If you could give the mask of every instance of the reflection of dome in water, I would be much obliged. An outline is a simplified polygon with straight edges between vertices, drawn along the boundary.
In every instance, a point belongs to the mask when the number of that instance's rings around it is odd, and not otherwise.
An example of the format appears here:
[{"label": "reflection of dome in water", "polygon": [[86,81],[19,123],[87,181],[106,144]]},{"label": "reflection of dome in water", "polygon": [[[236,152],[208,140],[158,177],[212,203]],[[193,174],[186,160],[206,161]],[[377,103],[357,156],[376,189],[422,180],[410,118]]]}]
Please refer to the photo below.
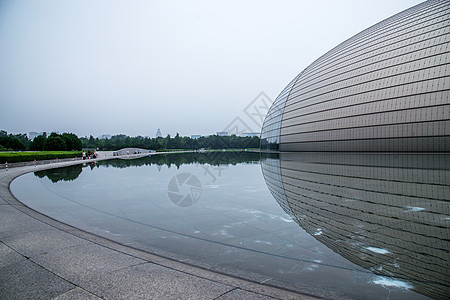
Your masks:
[{"label": "reflection of dome in water", "polygon": [[433,298],[450,298],[449,253],[450,182],[450,155],[370,154],[318,154],[280,153],[279,159],[267,157],[261,160],[263,173],[268,186],[280,206],[304,229],[322,243],[349,260],[379,275],[390,277],[411,287],[415,291]]},{"label": "reflection of dome in water", "polygon": [[265,148],[278,149],[282,151],[450,151],[450,54],[450,32],[449,21],[450,1],[428,1],[408,9],[365,30],[340,44],[315,61],[290,82],[276,99],[269,110],[263,125],[261,136],[261,146]]}]

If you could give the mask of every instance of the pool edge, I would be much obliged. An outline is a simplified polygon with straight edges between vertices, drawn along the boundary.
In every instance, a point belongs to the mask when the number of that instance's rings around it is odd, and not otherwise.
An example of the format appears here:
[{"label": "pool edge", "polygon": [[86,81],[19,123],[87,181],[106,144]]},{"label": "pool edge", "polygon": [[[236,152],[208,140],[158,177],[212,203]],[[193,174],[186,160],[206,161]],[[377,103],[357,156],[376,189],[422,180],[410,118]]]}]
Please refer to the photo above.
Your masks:
[{"label": "pool edge", "polygon": [[[19,286],[14,277],[2,278],[0,286],[0,296],[19,295],[24,293],[33,296],[33,288],[37,294],[45,292],[48,297],[69,296],[77,293],[94,298],[108,298],[112,295],[119,297],[129,297],[134,298],[147,290],[149,297],[169,295],[180,297],[193,296],[197,298],[205,298],[218,299],[231,296],[239,298],[263,296],[282,299],[317,299],[316,297],[223,274],[133,248],[63,223],[29,208],[14,197],[10,190],[10,184],[15,178],[30,172],[84,163],[87,161],[71,161],[39,166],[17,167],[0,173],[0,215],[8,215],[8,218],[2,218],[0,233],[0,262],[10,260],[9,256],[15,256],[18,262],[6,265],[0,264],[0,268],[4,274],[14,273],[12,269],[32,263],[33,267],[28,269]],[[80,249],[102,249],[97,254],[89,252],[85,258],[79,252],[77,261],[65,261],[61,266],[44,258],[49,257],[59,258],[67,249],[75,250]],[[97,270],[89,281],[84,272],[91,269],[98,270],[102,268],[95,266],[96,262],[100,266],[111,265],[111,257],[125,262],[120,267],[111,269],[106,268],[104,272]],[[56,247],[51,247],[44,241],[39,240],[40,235],[32,233],[41,232],[43,227],[47,228],[45,232],[51,241],[54,234],[56,240],[63,238],[63,242]],[[128,272],[129,280],[119,288],[105,288],[121,282],[117,275],[120,272],[135,270],[137,264],[141,265],[139,273]],[[153,286],[148,282],[155,270],[167,279]],[[30,247],[23,246],[24,235]],[[142,278],[142,274],[150,274],[150,278]],[[101,158],[90,162],[111,158]],[[45,275],[36,276],[37,273]],[[4,222],[9,223],[6,227]]]}]

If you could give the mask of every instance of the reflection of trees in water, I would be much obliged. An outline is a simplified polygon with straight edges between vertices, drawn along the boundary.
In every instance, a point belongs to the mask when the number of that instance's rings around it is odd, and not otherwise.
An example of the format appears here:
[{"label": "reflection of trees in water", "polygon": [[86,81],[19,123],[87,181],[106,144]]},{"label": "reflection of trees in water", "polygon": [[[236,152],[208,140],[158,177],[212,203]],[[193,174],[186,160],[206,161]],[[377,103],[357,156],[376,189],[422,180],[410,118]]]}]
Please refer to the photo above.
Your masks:
[{"label": "reflection of trees in water", "polygon": [[71,181],[76,179],[81,174],[83,165],[79,164],[76,165],[53,169],[34,172],[34,175],[40,178],[46,177],[48,178],[54,183],[61,181]]},{"label": "reflection of trees in water", "polygon": [[155,165],[159,166],[166,165],[170,168],[173,164],[178,168],[184,164],[193,164],[197,163],[202,164],[207,164],[215,166],[224,165],[234,165],[242,163],[258,162],[261,154],[254,152],[208,152],[204,153],[160,154],[132,160],[128,160],[116,159],[98,162],[97,165],[109,167],[124,168],[131,166],[140,166]]},{"label": "reflection of trees in water", "polygon": [[[209,152],[205,153],[179,153],[155,155],[137,159],[129,159],[125,160],[119,159],[114,159],[97,162],[91,162],[88,165],[92,171],[95,167],[103,166],[107,167],[124,168],[134,166],[147,166],[154,165],[159,166],[166,165],[170,168],[173,164],[178,168],[184,164],[192,164],[196,163],[203,164],[208,164],[213,166],[226,165],[234,165],[244,163],[259,162],[260,154],[253,152]],[[61,181],[71,181],[76,179],[81,173],[86,164],[78,164],[71,166],[34,172],[35,176],[40,178],[47,177],[54,183]]]}]

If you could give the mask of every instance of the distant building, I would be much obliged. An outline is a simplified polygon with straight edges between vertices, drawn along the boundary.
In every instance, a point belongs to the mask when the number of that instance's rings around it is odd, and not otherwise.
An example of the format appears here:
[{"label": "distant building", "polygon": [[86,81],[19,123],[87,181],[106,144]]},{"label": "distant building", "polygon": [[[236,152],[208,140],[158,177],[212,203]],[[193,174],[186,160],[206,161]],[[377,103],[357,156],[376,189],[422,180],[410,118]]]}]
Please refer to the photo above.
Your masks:
[{"label": "distant building", "polygon": [[224,131],[222,132],[216,132],[216,135],[221,136],[227,136],[230,134],[228,132]]},{"label": "distant building", "polygon": [[251,137],[258,136],[261,134],[258,132],[243,132],[245,133],[241,133],[240,136],[243,137]]},{"label": "distant building", "polygon": [[201,137],[201,135],[191,135],[191,139],[197,139]]},{"label": "distant building", "polygon": [[162,137],[162,135],[160,130],[158,127],[156,134],[156,138],[161,137]]},{"label": "distant building", "polygon": [[28,135],[27,134],[29,140],[32,140],[36,137],[42,134],[42,131],[41,133],[35,132],[29,132]]}]

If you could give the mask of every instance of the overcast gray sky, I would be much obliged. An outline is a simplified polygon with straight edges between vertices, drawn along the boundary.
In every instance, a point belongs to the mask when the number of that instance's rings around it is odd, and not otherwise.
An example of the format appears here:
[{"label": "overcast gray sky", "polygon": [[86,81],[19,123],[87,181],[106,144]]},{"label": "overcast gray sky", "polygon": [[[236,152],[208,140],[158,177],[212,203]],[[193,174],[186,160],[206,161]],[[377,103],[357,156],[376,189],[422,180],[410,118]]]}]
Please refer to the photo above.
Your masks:
[{"label": "overcast gray sky", "polygon": [[98,136],[102,133],[153,136],[159,127],[163,135],[179,133],[183,135],[215,133],[224,129],[237,117],[249,124],[252,130],[259,130],[258,126],[247,120],[243,109],[262,91],[273,100],[289,81],[321,55],[348,38],[374,24],[423,1],[406,0],[272,1],[181,1],[39,0],[0,0],[0,129],[15,133],[35,131],[55,131]]}]

